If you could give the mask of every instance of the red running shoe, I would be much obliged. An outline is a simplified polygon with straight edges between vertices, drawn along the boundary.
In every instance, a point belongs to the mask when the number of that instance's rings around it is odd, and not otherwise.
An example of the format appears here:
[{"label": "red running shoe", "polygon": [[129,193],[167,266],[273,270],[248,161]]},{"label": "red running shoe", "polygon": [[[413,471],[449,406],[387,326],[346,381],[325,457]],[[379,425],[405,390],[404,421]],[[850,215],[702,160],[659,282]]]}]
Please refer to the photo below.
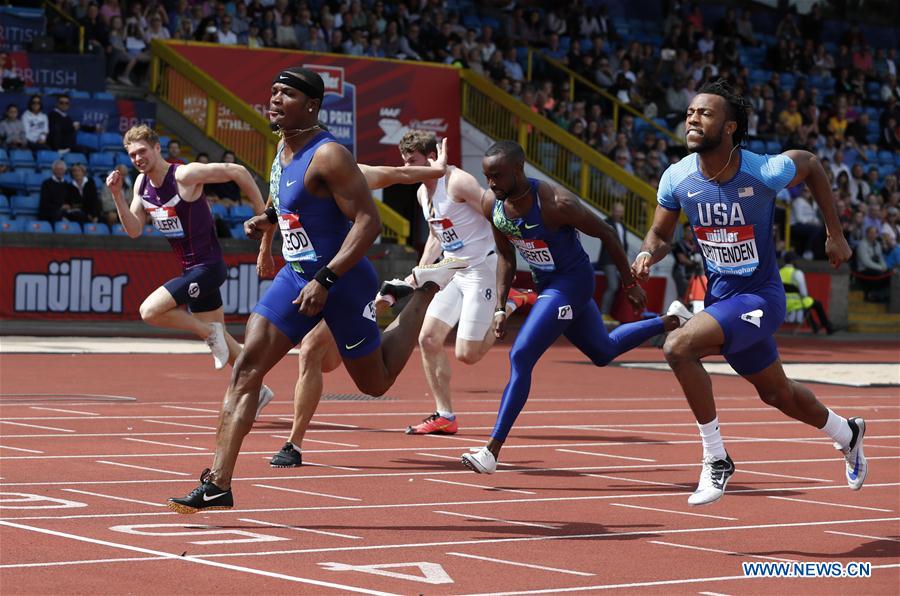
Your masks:
[{"label": "red running shoe", "polygon": [[424,419],[420,424],[413,426],[409,426],[406,431],[406,434],[456,434],[458,431],[458,423],[456,419],[450,420],[441,416],[437,412]]}]

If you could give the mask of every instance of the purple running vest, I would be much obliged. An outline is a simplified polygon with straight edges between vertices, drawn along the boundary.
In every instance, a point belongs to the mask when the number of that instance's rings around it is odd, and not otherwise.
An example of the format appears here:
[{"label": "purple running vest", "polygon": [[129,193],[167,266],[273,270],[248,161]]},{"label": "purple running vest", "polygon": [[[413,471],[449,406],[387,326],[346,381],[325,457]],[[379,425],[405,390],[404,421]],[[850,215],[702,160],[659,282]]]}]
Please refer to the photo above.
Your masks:
[{"label": "purple running vest", "polygon": [[185,270],[201,265],[215,264],[222,260],[222,251],[217,239],[213,217],[208,203],[203,195],[194,202],[183,201],[179,195],[174,173],[179,165],[171,165],[161,186],[157,188],[150,183],[149,178],[145,175],[140,188],[142,203],[155,228],[168,239]]}]

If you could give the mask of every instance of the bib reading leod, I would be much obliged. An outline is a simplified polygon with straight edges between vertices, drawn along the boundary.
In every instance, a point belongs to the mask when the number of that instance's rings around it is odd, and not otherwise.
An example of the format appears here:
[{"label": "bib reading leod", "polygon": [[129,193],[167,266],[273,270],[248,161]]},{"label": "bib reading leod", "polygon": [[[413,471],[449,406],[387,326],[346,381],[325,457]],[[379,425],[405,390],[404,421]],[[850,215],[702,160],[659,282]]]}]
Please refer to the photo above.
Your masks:
[{"label": "bib reading leod", "polygon": [[752,275],[759,265],[759,255],[753,225],[718,227],[694,227],[695,235],[709,270],[720,274],[745,277]]},{"label": "bib reading leod", "polygon": [[283,239],[282,252],[285,260],[289,262],[306,261],[316,261],[318,257],[309,236],[301,223],[298,215],[291,213],[283,213],[279,215],[279,225]]}]

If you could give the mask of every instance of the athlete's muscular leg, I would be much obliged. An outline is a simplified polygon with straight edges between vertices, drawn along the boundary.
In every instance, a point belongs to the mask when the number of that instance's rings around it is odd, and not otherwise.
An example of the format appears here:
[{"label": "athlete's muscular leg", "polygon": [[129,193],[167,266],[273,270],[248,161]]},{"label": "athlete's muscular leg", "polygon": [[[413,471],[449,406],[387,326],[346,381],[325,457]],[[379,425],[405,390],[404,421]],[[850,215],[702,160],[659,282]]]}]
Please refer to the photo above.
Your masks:
[{"label": "athlete's muscular leg", "polygon": [[439,289],[437,285],[430,283],[414,291],[406,306],[397,318],[382,335],[382,344],[366,356],[354,359],[344,358],[345,367],[361,391],[374,396],[383,395],[393,384],[397,376],[404,367],[417,343],[417,339],[423,323],[428,306]]},{"label": "athlete's muscular leg", "polygon": [[140,314],[145,323],[155,326],[176,329],[192,333],[203,339],[209,336],[213,329],[208,323],[200,320],[185,310],[179,307],[172,295],[164,286],[160,286],[149,295],[140,306]]},{"label": "athlete's muscular leg", "polygon": [[435,401],[437,411],[446,412],[452,412],[452,402],[450,392],[451,367],[444,343],[453,327],[438,319],[430,316],[425,318],[419,337],[419,345],[422,357],[423,369],[428,384],[432,391]]},{"label": "athlete's muscular leg", "polygon": [[691,409],[698,423],[705,424],[717,417],[710,376],[703,367],[700,361],[703,357],[720,353],[725,338],[721,327],[714,317],[702,311],[688,321],[685,326],[670,333],[664,345],[664,354],[669,365],[679,382]]},{"label": "athlete's muscular leg", "polygon": [[243,439],[252,427],[258,403],[259,392],[265,375],[293,346],[293,342],[265,318],[256,313],[251,313],[246,328],[245,347],[234,364],[231,381],[226,393],[219,419],[216,449],[210,480],[221,489],[229,489],[236,461]]},{"label": "athlete's muscular leg", "polygon": [[[205,323],[218,322],[225,325],[224,314],[224,308],[222,307],[212,311],[192,313],[192,316]],[[226,329],[224,334],[229,350],[228,364],[233,365],[241,350],[241,345],[228,333]]]},{"label": "athlete's muscular leg", "polygon": [[819,429],[824,427],[828,419],[828,410],[807,387],[787,378],[784,372],[780,358],[758,373],[743,376],[754,385],[761,400],[767,404],[775,407],[790,417]]},{"label": "athlete's muscular leg", "polygon": [[294,393],[294,418],[289,441],[299,448],[306,431],[317,408],[323,391],[323,373],[332,371],[340,365],[341,359],[334,339],[325,321],[320,321],[312,331],[304,337],[301,343],[298,361],[299,365],[299,374]]}]

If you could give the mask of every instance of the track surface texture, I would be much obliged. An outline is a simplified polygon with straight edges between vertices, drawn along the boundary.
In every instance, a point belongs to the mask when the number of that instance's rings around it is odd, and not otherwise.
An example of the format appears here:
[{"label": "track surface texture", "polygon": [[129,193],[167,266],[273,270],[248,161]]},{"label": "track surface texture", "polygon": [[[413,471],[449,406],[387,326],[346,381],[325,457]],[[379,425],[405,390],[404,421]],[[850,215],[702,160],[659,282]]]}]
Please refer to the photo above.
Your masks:
[{"label": "track surface texture", "polygon": [[[385,399],[353,399],[358,392],[343,368],[325,377],[326,395],[303,444],[303,467],[273,470],[267,459],[283,445],[290,430],[296,357],[290,354],[266,378],[277,395],[246,438],[234,477],[235,509],[182,517],[162,506],[168,497],[185,495],[196,486],[199,472],[212,463],[215,427],[229,371],[215,371],[202,343],[194,353],[80,353],[47,339],[2,350],[0,370],[0,589],[5,594],[249,594],[364,594],[593,593],[616,591],[644,594],[896,594],[900,580],[900,367],[896,342],[811,341],[792,337],[779,339],[783,360],[837,413],[867,419],[865,450],[871,470],[863,490],[849,491],[843,477],[843,459],[821,432],[789,419],[759,401],[748,382],[727,373],[712,376],[723,436],[737,469],[721,502],[693,509],[685,501],[698,479],[701,450],[695,422],[659,349],[638,348],[607,368],[595,368],[569,344],[555,345],[537,365],[530,398],[504,448],[496,475],[475,475],[460,464],[460,455],[488,440],[508,373],[508,344],[500,345],[472,368],[453,362],[453,398],[461,429],[455,436],[408,436],[402,432],[434,409],[417,353]],[[845,570],[855,561],[870,565],[870,577],[795,577],[799,570],[813,574]],[[781,563],[789,577],[749,577],[742,563]],[[131,340],[123,352],[139,351],[140,341]],[[198,342],[171,342],[176,346],[198,347]]]}]

